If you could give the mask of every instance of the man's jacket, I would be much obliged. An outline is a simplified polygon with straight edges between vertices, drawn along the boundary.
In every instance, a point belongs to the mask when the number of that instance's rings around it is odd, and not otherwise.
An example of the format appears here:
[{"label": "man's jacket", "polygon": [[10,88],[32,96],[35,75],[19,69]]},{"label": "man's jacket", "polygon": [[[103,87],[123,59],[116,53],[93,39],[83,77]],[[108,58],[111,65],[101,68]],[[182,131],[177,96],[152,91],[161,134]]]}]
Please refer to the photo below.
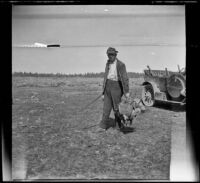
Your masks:
[{"label": "man's jacket", "polygon": [[[121,81],[122,90],[123,94],[125,94],[129,92],[129,81],[128,76],[126,71],[126,67],[124,63],[116,58],[117,63],[116,64],[117,70],[117,74],[119,81],[120,83]],[[105,91],[106,82],[108,74],[109,68],[109,62],[107,62],[106,65],[104,78],[103,85],[103,95]]]}]

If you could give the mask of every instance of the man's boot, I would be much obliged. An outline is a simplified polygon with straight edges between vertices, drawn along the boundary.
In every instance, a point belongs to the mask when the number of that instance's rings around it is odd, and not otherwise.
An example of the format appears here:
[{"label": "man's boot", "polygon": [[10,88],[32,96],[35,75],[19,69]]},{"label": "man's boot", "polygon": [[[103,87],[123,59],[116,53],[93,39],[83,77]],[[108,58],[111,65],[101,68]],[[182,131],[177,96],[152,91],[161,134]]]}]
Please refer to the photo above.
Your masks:
[{"label": "man's boot", "polygon": [[99,124],[99,126],[101,129],[105,129],[105,131],[108,127],[108,117],[104,114],[103,113],[102,119]]},{"label": "man's boot", "polygon": [[119,129],[123,128],[123,123],[122,125],[120,116],[119,111],[115,111],[115,119],[116,127],[118,124]]},{"label": "man's boot", "polygon": [[106,125],[105,121],[101,121],[99,124],[99,127],[106,130],[107,128],[107,123]]}]

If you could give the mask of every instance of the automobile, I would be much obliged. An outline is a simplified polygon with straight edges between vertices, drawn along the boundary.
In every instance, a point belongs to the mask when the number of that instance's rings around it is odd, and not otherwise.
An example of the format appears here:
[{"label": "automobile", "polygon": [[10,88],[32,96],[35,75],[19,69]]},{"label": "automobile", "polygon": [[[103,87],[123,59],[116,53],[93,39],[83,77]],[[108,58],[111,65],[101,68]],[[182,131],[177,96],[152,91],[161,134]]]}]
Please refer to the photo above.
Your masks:
[{"label": "automobile", "polygon": [[186,68],[182,68],[181,70],[178,64],[178,72],[176,72],[168,71],[166,67],[165,70],[153,70],[148,66],[147,65],[147,69],[144,70],[144,81],[142,84],[143,88],[142,93],[142,101],[145,106],[154,106],[156,101],[168,102],[172,103],[176,103],[181,105],[185,105],[186,103]]}]

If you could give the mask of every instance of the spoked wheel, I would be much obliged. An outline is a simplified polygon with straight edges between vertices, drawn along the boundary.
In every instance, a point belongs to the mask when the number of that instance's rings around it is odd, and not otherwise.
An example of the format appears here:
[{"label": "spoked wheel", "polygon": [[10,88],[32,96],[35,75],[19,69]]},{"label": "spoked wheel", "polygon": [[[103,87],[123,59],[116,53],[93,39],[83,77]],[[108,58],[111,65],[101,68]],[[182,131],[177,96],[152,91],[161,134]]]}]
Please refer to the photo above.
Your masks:
[{"label": "spoked wheel", "polygon": [[155,102],[154,98],[154,94],[153,87],[149,84],[147,85],[145,85],[142,92],[142,102],[143,102],[145,106],[153,106]]}]

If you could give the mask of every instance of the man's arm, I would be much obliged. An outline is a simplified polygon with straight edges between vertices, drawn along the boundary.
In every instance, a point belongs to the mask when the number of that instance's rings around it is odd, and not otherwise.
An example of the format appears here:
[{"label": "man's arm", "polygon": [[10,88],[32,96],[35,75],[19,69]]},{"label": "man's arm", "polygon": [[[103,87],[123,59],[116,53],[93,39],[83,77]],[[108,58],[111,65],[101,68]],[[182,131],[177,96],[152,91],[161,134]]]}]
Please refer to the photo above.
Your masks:
[{"label": "man's arm", "polygon": [[121,76],[123,81],[121,82],[123,82],[122,85],[123,83],[124,94],[127,98],[128,97],[130,96],[129,91],[129,81],[128,74],[127,73],[125,64],[122,64],[121,67]]},{"label": "man's arm", "polygon": [[108,65],[106,64],[104,75],[103,83],[102,90],[102,99],[104,99],[104,95],[106,82],[107,78],[108,70]]}]

